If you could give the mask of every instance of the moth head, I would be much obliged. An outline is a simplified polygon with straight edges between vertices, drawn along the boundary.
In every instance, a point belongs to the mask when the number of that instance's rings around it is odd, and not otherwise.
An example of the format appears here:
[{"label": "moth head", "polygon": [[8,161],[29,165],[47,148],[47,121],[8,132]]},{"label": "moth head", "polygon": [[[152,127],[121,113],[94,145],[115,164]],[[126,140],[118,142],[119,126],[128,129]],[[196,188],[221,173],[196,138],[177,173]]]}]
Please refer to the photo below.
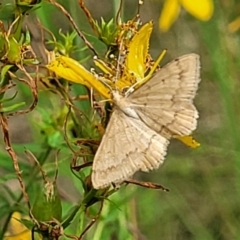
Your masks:
[{"label": "moth head", "polygon": [[115,103],[119,102],[123,97],[123,95],[119,92],[121,91],[116,90],[112,90],[112,93],[111,91],[113,102]]}]

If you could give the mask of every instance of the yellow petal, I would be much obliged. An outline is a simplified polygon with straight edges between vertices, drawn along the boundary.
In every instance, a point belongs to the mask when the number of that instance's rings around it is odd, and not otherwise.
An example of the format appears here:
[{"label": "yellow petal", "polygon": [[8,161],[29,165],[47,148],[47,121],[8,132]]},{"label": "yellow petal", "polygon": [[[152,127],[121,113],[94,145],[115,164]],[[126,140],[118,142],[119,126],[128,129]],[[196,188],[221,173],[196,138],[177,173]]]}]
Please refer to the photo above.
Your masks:
[{"label": "yellow petal", "polygon": [[[63,59],[63,56],[59,56],[61,57],[58,57],[48,65],[47,66],[48,69],[52,71],[57,75],[65,79],[69,80],[73,82],[82,84],[90,88],[90,86],[87,81],[86,81],[82,78],[74,71],[70,68],[66,62],[67,61],[71,61],[70,58],[65,59],[65,56]],[[84,73],[84,70],[83,71]]]},{"label": "yellow petal", "polygon": [[83,66],[73,59],[68,57],[63,56],[59,56],[47,66],[48,69],[56,73],[57,75],[62,77],[70,81],[77,83],[82,84],[88,87],[89,88],[93,88],[101,94],[104,98],[109,99],[111,98],[108,88],[96,78],[95,78],[93,74],[84,68]]},{"label": "yellow petal", "polygon": [[153,27],[153,22],[148,22],[150,23],[145,24],[133,37],[130,42],[128,48],[128,52],[126,60],[126,69],[129,73],[133,73],[137,79],[141,79],[144,78],[146,60],[148,52],[150,35],[151,35]]},{"label": "yellow petal", "polygon": [[239,30],[240,28],[240,17],[237,17],[236,19],[229,24],[228,25],[228,30],[232,33],[233,33]]},{"label": "yellow petal", "polygon": [[186,145],[192,148],[196,148],[200,146],[200,142],[199,144],[192,136],[177,136],[179,137],[174,137],[184,143]]},{"label": "yellow petal", "polygon": [[3,239],[6,240],[30,240],[31,238],[31,231],[24,226],[19,220],[21,219],[21,214],[18,212],[14,212],[12,215],[9,225],[8,229],[8,233],[5,235]]},{"label": "yellow petal", "polygon": [[115,73],[105,62],[100,59],[96,58],[97,59],[93,59],[93,60],[95,64],[100,70],[106,74],[112,75],[116,74]]},{"label": "yellow petal", "polygon": [[[161,13],[159,20],[159,28],[164,32],[168,31],[171,26],[176,19],[177,19],[180,9],[179,3],[178,0],[166,0],[164,3],[162,12]],[[191,0],[193,1],[195,0]]]},{"label": "yellow petal", "polygon": [[[103,61],[99,59],[94,59],[94,62],[96,66],[100,69],[106,74],[107,74],[109,79],[106,79],[105,82],[114,89],[117,85],[117,89],[122,89],[130,86],[132,82],[130,81],[132,76],[127,72],[129,71],[125,71],[125,73],[123,77],[121,75],[119,78],[116,82],[116,83],[113,81],[117,74],[116,71],[116,69],[113,65],[112,69],[111,66],[109,66]],[[127,69],[125,68],[124,68],[125,70]],[[135,80],[135,77],[134,78]]]},{"label": "yellow petal", "polygon": [[214,6],[212,0],[180,0],[181,3],[184,8],[191,14],[195,17],[203,21],[207,21],[208,20],[212,17],[214,9]]},{"label": "yellow petal", "polygon": [[4,236],[3,240],[30,240],[32,239],[31,235],[31,231],[30,230],[26,230],[18,234],[9,236]]}]

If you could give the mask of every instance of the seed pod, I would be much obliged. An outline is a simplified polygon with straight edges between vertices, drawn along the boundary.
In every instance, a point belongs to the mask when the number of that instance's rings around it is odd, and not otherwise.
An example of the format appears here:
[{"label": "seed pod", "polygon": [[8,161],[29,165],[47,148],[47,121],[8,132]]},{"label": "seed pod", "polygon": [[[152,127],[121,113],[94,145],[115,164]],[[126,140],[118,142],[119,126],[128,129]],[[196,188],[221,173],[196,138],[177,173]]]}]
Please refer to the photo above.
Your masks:
[{"label": "seed pod", "polygon": [[44,190],[40,192],[33,206],[32,212],[35,218],[40,222],[47,222],[52,221],[55,219],[61,222],[62,212],[61,200],[59,195],[57,189],[55,181],[53,182],[47,181],[44,186]]}]

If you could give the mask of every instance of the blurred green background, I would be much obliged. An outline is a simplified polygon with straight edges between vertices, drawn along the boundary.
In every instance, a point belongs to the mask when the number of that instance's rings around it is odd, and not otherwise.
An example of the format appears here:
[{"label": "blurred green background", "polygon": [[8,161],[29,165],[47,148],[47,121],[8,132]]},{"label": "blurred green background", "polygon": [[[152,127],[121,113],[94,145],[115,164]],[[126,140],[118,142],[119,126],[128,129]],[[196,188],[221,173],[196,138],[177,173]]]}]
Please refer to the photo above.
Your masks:
[{"label": "blurred green background", "polygon": [[[153,20],[154,24],[154,29],[151,39],[150,52],[155,59],[164,48],[168,50],[166,55],[162,62],[164,64],[181,55],[194,52],[201,56],[201,81],[195,103],[200,114],[197,130],[193,134],[194,138],[202,145],[196,149],[189,148],[177,140],[172,139],[164,165],[157,170],[146,174],[139,173],[134,177],[141,180],[157,182],[168,188],[171,192],[166,192],[130,186],[124,187],[110,198],[110,202],[106,201],[103,210],[103,215],[84,239],[153,240],[157,239],[172,240],[221,240],[240,239],[240,83],[240,26],[233,31],[228,25],[240,16],[240,0],[214,0],[214,14],[209,21],[203,22],[195,18],[182,8],[178,18],[168,31],[164,33],[159,30],[158,21],[164,1],[148,0],[141,6],[140,15],[143,23]],[[24,146],[29,146],[32,141],[41,143],[41,134],[37,132],[36,126],[37,113],[31,113],[26,116],[10,118],[12,138],[15,143],[20,155]],[[77,202],[81,195],[79,191],[78,183],[69,170],[69,163],[70,155],[63,154],[59,167],[58,187],[63,200],[65,214],[72,204]],[[60,28],[65,32],[72,30],[66,17],[52,6],[46,6],[38,10],[38,15],[42,23],[57,35]],[[85,0],[86,5],[97,21],[102,17],[107,21],[114,17],[118,8],[119,1],[100,0]],[[93,33],[86,18],[78,5],[77,1],[60,1],[72,16],[82,31],[88,34]],[[2,185],[6,184],[12,189],[16,189],[18,185],[15,180],[10,160],[2,148],[0,162],[2,178]],[[49,93],[40,92],[40,106],[51,114],[59,103],[54,96],[49,97]],[[136,15],[138,1],[125,0],[123,8],[123,21],[131,19]],[[95,38],[88,38],[100,52],[103,46]],[[29,162],[22,161],[23,168],[29,169]],[[26,97],[25,89],[20,89],[22,97]],[[84,43],[78,38],[79,47],[83,47]],[[83,64],[93,66],[91,60]],[[5,194],[3,186],[0,194]],[[75,231],[73,225],[69,232]],[[32,187],[30,194],[35,191]],[[46,168],[53,165],[49,163]]]}]

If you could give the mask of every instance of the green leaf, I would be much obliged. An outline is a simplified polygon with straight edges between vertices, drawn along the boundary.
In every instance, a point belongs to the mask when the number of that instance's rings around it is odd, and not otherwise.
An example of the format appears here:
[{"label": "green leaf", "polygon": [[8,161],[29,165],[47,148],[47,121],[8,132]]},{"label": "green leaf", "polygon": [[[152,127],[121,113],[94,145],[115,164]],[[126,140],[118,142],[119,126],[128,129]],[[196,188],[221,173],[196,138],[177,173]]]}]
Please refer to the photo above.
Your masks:
[{"label": "green leaf", "polygon": [[16,174],[14,173],[8,173],[10,174],[6,174],[0,177],[0,184],[2,184],[6,182],[8,180],[12,179],[16,179]]},{"label": "green leaf", "polygon": [[20,107],[25,105],[27,103],[23,102],[19,102],[21,103],[17,103],[11,106],[1,108],[1,112],[0,110],[1,113],[5,113],[13,111]]},{"label": "green leaf", "polygon": [[0,103],[8,102],[12,100],[17,96],[17,92],[15,92],[13,96],[9,98],[2,99],[1,98]]},{"label": "green leaf", "polygon": [[3,5],[0,8],[0,19],[3,20],[8,20],[8,21],[14,18],[15,5],[11,3],[8,3]]},{"label": "green leaf", "polygon": [[8,78],[7,73],[11,68],[12,67],[15,65],[6,65],[2,67],[1,70],[0,80],[0,84],[1,86],[4,82],[5,83],[6,78],[7,76]]},{"label": "green leaf", "polygon": [[34,224],[31,220],[25,219],[19,219],[21,220],[17,219],[15,220],[17,220],[23,224],[24,226],[30,230],[32,230],[34,226]]},{"label": "green leaf", "polygon": [[0,152],[0,160],[1,158],[0,164],[0,168],[8,171],[12,171],[12,162],[10,157],[8,157],[10,156],[5,153],[7,152]]},{"label": "green leaf", "polygon": [[62,134],[58,131],[56,131],[48,135],[48,142],[49,146],[54,147],[52,148],[57,148],[62,144],[63,140],[64,140]]},{"label": "green leaf", "polygon": [[22,59],[21,46],[16,39],[12,36],[10,36],[8,40],[9,44],[9,49],[7,53],[7,56],[8,62],[13,63],[19,63],[21,60]]},{"label": "green leaf", "polygon": [[62,209],[61,200],[56,187],[56,184],[52,182],[47,182],[45,185],[44,190],[40,192],[33,206],[32,212],[35,218],[39,221],[43,222],[52,221],[54,217],[56,220],[61,221],[62,215]]},{"label": "green leaf", "polygon": [[[8,199],[9,197],[10,196],[13,201],[16,202],[17,202],[17,198],[18,198],[15,192],[14,192],[6,185],[4,184],[2,185],[5,190],[8,194],[9,194]],[[14,174],[15,176],[14,178],[16,179],[16,174]],[[9,199],[8,200],[9,203]]]}]

